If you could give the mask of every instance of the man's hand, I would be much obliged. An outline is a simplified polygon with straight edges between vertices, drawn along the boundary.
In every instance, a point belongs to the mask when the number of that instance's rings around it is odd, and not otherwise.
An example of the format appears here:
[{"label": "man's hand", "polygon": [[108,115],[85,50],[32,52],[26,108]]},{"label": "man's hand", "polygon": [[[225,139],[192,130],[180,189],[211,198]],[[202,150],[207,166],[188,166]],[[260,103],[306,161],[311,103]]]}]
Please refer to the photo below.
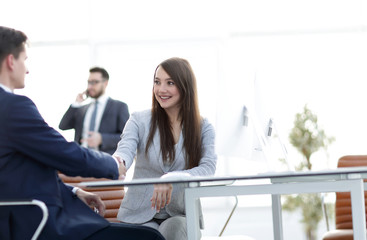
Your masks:
[{"label": "man's hand", "polygon": [[100,133],[96,132],[89,132],[88,134],[88,138],[81,141],[87,141],[88,146],[92,148],[98,148],[98,146],[102,144],[102,137]]},{"label": "man's hand", "polygon": [[151,208],[156,210],[157,213],[159,213],[160,209],[164,208],[164,207],[170,203],[171,199],[172,191],[173,187],[172,184],[155,184],[154,187],[153,195],[151,199]]},{"label": "man's hand", "polygon": [[78,94],[75,101],[81,103],[86,100],[86,96],[85,98],[86,94],[86,91],[83,92]]},{"label": "man's hand", "polygon": [[127,170],[126,167],[125,162],[121,159],[122,158],[116,155],[111,156],[116,159],[116,160],[119,164],[119,178],[117,179],[121,180],[125,179]]},{"label": "man's hand", "polygon": [[93,193],[87,192],[81,189],[76,190],[76,194],[82,201],[93,209],[103,217],[105,213],[105,205],[99,196]]}]

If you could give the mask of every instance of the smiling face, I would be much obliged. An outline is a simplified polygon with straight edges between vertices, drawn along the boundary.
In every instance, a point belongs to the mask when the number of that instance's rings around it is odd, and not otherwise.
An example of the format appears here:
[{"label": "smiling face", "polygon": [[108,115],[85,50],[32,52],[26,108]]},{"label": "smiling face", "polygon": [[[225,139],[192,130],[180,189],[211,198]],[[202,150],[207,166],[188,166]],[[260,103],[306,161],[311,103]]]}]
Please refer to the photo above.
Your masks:
[{"label": "smiling face", "polygon": [[180,106],[179,107],[180,94],[178,89],[175,83],[172,79],[161,66],[159,66],[156,71],[154,81],[154,85],[153,90],[156,101],[157,100],[161,107],[167,111],[175,110],[175,111],[179,110]]}]

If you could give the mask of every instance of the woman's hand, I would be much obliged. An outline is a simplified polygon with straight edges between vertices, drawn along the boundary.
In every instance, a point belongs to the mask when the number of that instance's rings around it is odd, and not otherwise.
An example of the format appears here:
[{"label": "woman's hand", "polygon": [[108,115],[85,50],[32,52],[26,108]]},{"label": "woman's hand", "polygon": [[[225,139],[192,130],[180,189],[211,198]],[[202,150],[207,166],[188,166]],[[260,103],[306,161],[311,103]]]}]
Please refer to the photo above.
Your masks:
[{"label": "woman's hand", "polygon": [[152,209],[156,209],[156,212],[159,213],[160,209],[164,208],[164,207],[170,203],[171,199],[172,191],[173,187],[172,184],[155,184],[154,187],[153,195],[151,199],[151,203],[152,203],[151,207]]},{"label": "woman's hand", "polygon": [[93,193],[88,192],[81,189],[76,190],[76,194],[78,197],[80,199],[86,204],[92,208],[96,212],[103,217],[105,213],[105,205],[99,196]]},{"label": "woman's hand", "polygon": [[125,161],[121,159],[121,157],[117,155],[113,155],[112,157],[118,162],[119,167],[118,171],[119,169],[119,178],[117,179],[121,180],[124,180],[126,176],[126,172],[127,172]]}]

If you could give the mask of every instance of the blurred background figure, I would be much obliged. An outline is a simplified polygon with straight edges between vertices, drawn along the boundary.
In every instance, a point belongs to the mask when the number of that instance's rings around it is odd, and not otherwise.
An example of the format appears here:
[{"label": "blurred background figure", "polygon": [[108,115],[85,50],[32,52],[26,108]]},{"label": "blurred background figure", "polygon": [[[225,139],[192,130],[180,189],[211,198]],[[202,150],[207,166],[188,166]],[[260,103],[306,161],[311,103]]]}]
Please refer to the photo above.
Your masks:
[{"label": "blurred background figure", "polygon": [[[58,127],[62,130],[74,129],[75,133],[74,140],[85,147],[91,148],[111,154],[113,154],[116,149],[117,144],[120,139],[120,136],[129,117],[129,111],[126,103],[113,99],[106,95],[106,90],[109,79],[109,74],[105,69],[98,67],[94,67],[89,70],[90,74],[88,80],[88,86],[86,90],[78,94],[74,103],[69,108],[64,115]],[[85,101],[90,98],[90,102]]]}]

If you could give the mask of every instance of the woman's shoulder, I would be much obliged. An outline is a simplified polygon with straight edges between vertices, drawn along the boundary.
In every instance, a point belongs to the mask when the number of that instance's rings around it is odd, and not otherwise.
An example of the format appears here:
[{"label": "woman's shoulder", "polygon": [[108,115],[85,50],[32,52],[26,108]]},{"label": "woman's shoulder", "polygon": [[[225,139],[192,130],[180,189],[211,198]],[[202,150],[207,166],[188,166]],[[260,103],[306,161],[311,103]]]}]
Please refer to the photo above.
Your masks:
[{"label": "woman's shoulder", "polygon": [[210,121],[209,122],[208,118],[204,117],[201,117],[201,124],[202,130],[213,130],[214,132],[214,128]]},{"label": "woman's shoulder", "polygon": [[211,125],[211,124],[208,119],[208,118],[201,116],[201,124],[202,126]]},{"label": "woman's shoulder", "polygon": [[138,121],[143,121],[150,120],[151,116],[151,110],[147,109],[149,110],[137,111],[136,111],[131,114],[131,118],[136,119]]}]

